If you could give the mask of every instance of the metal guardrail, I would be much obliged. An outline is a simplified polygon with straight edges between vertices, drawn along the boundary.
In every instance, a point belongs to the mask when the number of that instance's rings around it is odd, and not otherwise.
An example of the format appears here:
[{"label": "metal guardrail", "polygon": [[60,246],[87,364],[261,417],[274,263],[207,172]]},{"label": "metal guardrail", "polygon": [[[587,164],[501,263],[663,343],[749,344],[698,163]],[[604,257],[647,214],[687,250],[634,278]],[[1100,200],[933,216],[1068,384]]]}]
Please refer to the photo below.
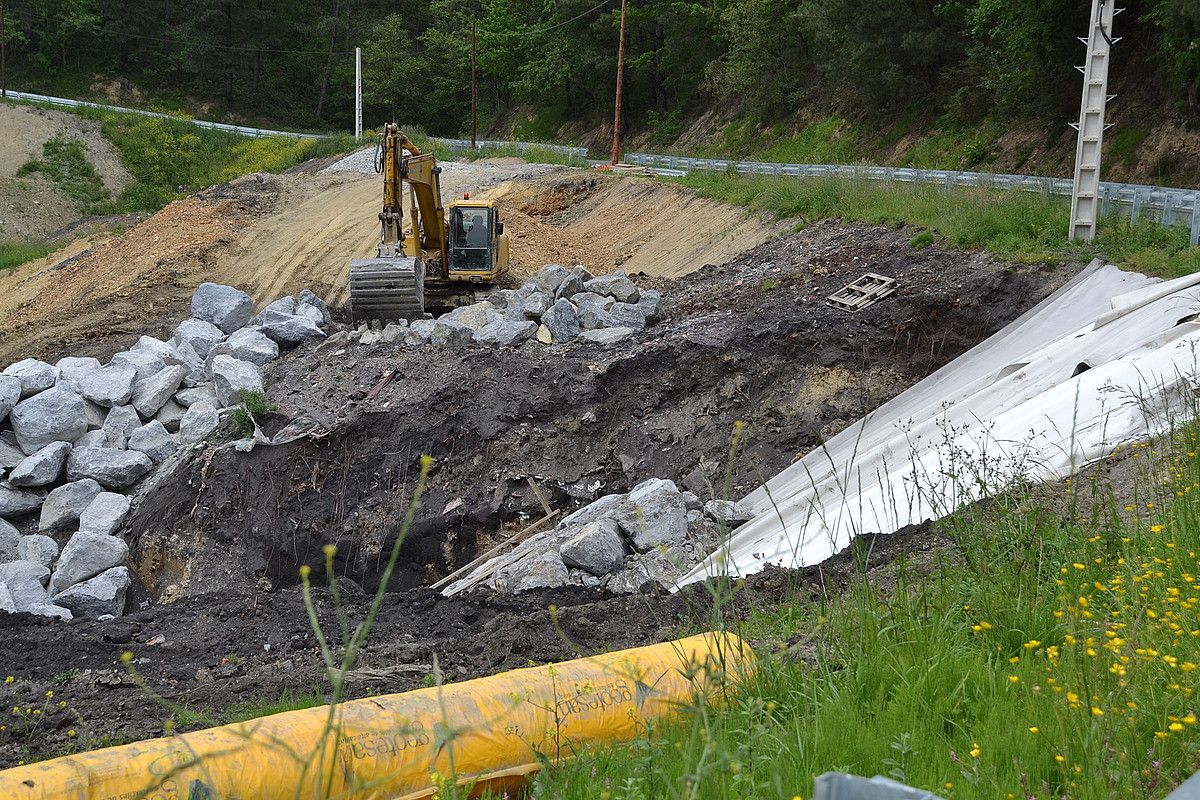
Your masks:
[{"label": "metal guardrail", "polygon": [[200,127],[254,137],[278,136],[282,137],[308,139],[320,139],[321,135],[235,125],[202,120],[176,117],[165,113],[107,105],[31,93],[8,90],[6,94],[11,99],[40,102],[65,107],[85,107],[190,123]]},{"label": "metal guardrail", "polygon": [[[940,185],[948,189],[964,187],[1033,192],[1051,196],[1070,197],[1073,188],[1071,179],[1005,174],[862,165],[798,164],[692,158],[628,152],[624,157],[629,163],[688,171],[694,170],[797,177],[844,177],[885,182]],[[1127,213],[1132,221],[1149,217],[1165,226],[1190,225],[1192,246],[1200,245],[1200,190],[1170,188],[1102,181],[1100,188],[1102,214]]]},{"label": "metal guardrail", "polygon": [[[481,140],[477,139],[475,144],[479,147],[492,148],[513,148],[519,152],[527,152],[533,150],[544,150],[578,158],[582,160],[587,160],[588,154],[587,148],[550,144],[496,140]],[[468,150],[471,145],[470,140],[439,137],[429,137],[434,141],[456,150]]]}]

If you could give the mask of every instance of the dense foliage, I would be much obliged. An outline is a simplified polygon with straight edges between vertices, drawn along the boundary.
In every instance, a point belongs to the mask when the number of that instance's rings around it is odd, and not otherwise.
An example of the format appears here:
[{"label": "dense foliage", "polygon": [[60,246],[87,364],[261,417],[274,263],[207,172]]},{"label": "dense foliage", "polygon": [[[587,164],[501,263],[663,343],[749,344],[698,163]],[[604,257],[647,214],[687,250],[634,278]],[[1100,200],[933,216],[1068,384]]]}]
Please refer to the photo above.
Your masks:
[{"label": "dense foliage", "polygon": [[[88,95],[114,76],[131,81],[158,104],[310,128],[348,127],[353,105],[353,47],[363,46],[368,125],[395,116],[444,134],[468,127],[471,28],[477,31],[481,121],[514,123],[522,135],[550,137],[565,122],[602,123],[612,96],[619,0],[428,0],[248,0],[17,0],[6,12],[13,86]],[[1086,31],[1090,0],[879,0],[631,0],[629,21],[628,125],[649,129],[667,141],[707,107],[734,108],[763,122],[784,118],[805,104],[864,115],[913,108],[975,117],[995,106],[1032,114],[1069,110],[1077,90],[1081,48],[1074,37]],[[1192,0],[1132,0],[1116,25],[1127,43],[1117,53],[1141,87],[1161,87],[1159,100],[1194,118],[1200,115],[1200,4]]]}]

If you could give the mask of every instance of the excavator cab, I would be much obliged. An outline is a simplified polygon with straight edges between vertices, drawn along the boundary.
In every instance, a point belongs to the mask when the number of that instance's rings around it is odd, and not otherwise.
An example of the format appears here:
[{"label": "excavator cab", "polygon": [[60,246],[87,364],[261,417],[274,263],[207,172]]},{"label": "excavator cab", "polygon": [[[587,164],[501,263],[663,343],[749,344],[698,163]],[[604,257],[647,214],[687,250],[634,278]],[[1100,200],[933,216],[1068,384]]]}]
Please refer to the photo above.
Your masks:
[{"label": "excavator cab", "polygon": [[449,264],[450,278],[478,282],[495,280],[497,272],[497,262],[507,261],[507,251],[502,259],[499,252],[502,247],[507,250],[507,237],[503,237],[503,225],[498,219],[498,212],[492,203],[462,201],[452,204],[450,211]]}]

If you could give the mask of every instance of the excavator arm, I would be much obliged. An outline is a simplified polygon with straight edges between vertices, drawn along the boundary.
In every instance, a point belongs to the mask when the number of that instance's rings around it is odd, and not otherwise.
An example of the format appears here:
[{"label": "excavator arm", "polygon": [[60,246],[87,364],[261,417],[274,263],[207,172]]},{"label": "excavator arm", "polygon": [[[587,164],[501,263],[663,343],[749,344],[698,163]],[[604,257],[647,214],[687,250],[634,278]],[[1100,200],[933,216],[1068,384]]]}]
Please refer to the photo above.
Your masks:
[{"label": "excavator arm", "polygon": [[[446,216],[441,200],[440,169],[433,153],[423,153],[392,123],[385,127],[381,148],[380,169],[384,177],[384,206],[379,216],[381,222],[380,257],[414,257],[423,259],[430,277],[444,277],[447,263]],[[403,189],[405,182],[409,186],[411,197],[409,237],[403,236]]]}]

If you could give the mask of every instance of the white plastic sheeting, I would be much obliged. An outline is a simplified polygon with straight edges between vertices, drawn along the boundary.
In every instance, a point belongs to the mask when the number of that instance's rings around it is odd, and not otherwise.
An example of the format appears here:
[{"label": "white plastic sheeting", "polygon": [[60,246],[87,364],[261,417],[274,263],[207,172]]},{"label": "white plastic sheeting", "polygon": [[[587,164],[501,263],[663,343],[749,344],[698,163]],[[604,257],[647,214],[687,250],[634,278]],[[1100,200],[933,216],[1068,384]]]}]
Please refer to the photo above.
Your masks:
[{"label": "white plastic sheeting", "polygon": [[1200,309],[1200,274],[1165,282],[1096,262],[1020,319],[854,424],[742,499],[758,516],[732,533],[729,541],[680,580],[680,586],[718,574],[749,575],[771,565],[798,567],[818,563],[846,547],[860,533],[889,532],[944,515],[1015,479],[1045,480],[1069,476],[1119,445],[1164,431],[1172,416],[1189,408],[1200,356],[1200,322],[1190,320]]}]

